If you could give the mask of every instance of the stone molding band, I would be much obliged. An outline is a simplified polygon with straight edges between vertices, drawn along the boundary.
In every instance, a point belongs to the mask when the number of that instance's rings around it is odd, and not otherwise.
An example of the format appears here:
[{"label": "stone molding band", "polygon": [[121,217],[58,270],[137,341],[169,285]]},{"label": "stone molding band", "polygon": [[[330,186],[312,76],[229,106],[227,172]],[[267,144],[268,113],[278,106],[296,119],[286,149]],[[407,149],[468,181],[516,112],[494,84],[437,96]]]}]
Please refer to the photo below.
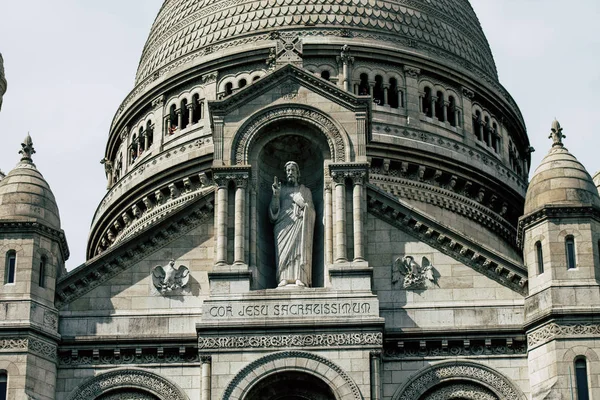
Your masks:
[{"label": "stone molding band", "polygon": [[372,333],[350,333],[328,334],[310,334],[304,335],[300,334],[280,335],[231,336],[205,337],[199,337],[199,343],[198,347],[200,350],[229,349],[268,348],[299,347],[335,347],[358,346],[381,346],[383,343],[383,335],[379,332]]},{"label": "stone molding band", "polygon": [[558,338],[577,337],[600,337],[600,324],[566,324],[551,322],[531,332],[527,336],[528,347],[533,348]]},{"label": "stone molding band", "polygon": [[95,399],[101,395],[121,388],[134,389],[145,391],[157,396],[161,399],[178,400],[189,400],[188,396],[174,384],[165,378],[152,372],[138,369],[117,369],[91,378],[86,381],[78,388],[74,390],[68,398],[68,400],[88,400]]},{"label": "stone molding band", "polygon": [[0,353],[7,352],[28,352],[32,354],[37,355],[55,363],[57,359],[57,345],[45,341],[30,337],[25,338],[21,337],[11,337],[9,338],[0,338]]}]

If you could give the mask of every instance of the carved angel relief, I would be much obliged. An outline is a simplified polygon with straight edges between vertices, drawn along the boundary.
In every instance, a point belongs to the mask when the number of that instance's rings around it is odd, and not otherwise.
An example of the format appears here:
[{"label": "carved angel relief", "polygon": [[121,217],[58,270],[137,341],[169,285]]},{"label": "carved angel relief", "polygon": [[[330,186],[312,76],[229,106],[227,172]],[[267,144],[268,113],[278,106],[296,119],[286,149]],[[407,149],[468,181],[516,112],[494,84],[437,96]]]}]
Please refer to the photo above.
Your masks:
[{"label": "carved angel relief", "polygon": [[154,286],[163,294],[184,288],[188,284],[190,272],[188,268],[182,265],[179,266],[179,268],[175,268],[175,261],[171,260],[165,267],[157,266],[152,270],[152,278]]},{"label": "carved angel relief", "polygon": [[417,264],[412,256],[397,257],[392,266],[392,283],[396,284],[404,275],[403,284],[404,289],[425,289],[436,283],[436,279],[434,273],[434,268],[427,257],[422,257],[421,265]]}]

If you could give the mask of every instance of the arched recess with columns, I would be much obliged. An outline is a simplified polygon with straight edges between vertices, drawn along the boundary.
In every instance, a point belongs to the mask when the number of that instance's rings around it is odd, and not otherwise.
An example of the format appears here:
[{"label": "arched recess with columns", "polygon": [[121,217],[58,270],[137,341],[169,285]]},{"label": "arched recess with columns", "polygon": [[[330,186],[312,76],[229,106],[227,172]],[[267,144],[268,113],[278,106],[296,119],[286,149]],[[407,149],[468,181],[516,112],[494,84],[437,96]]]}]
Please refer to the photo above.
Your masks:
[{"label": "arched recess with columns", "polygon": [[[357,385],[338,365],[323,357],[315,354],[299,351],[286,351],[269,354],[253,362],[241,370],[232,380],[226,388],[222,400],[268,400],[281,398],[284,393],[289,398],[314,398],[320,400],[362,400],[363,397]],[[296,387],[282,386],[294,379],[300,379],[308,385]],[[282,393],[275,391],[279,387],[286,391]],[[309,393],[310,397],[302,397]]]},{"label": "arched recess with columns", "polygon": [[129,398],[133,399],[156,400],[189,400],[188,396],[176,385],[167,379],[155,373],[146,370],[129,368],[130,369],[116,369],[91,378],[86,381],[71,393],[68,400],[100,400],[125,399]]},{"label": "arched recess with columns", "polygon": [[392,398],[394,400],[448,400],[452,399],[483,400],[526,400],[525,396],[518,387],[502,374],[485,365],[468,361],[449,361],[437,364],[424,369],[413,377],[396,391]]}]

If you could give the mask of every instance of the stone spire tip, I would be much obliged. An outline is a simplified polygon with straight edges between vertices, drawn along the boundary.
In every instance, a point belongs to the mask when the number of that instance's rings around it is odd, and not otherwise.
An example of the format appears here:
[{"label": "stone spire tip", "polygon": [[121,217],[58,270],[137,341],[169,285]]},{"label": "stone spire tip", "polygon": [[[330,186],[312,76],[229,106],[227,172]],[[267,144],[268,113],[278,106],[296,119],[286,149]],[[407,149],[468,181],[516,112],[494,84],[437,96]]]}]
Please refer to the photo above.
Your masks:
[{"label": "stone spire tip", "polygon": [[552,138],[553,142],[552,146],[563,146],[562,139],[567,137],[562,133],[563,129],[557,119],[555,117],[555,120],[553,121],[551,129],[551,133],[548,138]]},{"label": "stone spire tip", "polygon": [[21,144],[22,148],[18,153],[22,155],[21,160],[21,161],[25,161],[32,162],[32,155],[36,153],[33,144],[30,134],[28,133],[24,140],[25,141]]}]

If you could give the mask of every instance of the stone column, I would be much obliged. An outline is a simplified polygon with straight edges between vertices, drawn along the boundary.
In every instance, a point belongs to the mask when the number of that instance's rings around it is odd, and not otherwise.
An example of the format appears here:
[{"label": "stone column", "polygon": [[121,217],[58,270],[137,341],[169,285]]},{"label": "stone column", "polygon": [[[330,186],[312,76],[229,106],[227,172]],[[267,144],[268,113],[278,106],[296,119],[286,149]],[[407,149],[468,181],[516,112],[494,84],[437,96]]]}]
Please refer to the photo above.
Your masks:
[{"label": "stone column", "polygon": [[363,219],[363,190],[364,180],[366,173],[364,172],[357,172],[353,174],[353,229],[354,239],[354,261],[364,261],[364,245],[363,241],[364,235],[363,228],[364,224]]},{"label": "stone column", "polygon": [[389,89],[389,85],[384,85],[384,100],[382,105],[389,105],[388,96]]},{"label": "stone column", "polygon": [[432,95],[431,98],[431,102],[430,106],[432,111],[432,118],[438,118],[439,120],[439,116],[437,116],[437,112],[436,107],[437,97]]},{"label": "stone column", "polygon": [[212,360],[211,356],[204,355],[200,357],[201,359],[201,400],[211,400],[211,366]]},{"label": "stone column", "polygon": [[164,126],[163,137],[167,137],[169,136],[170,126],[170,116],[168,115],[164,117]]},{"label": "stone column", "polygon": [[338,263],[347,261],[346,235],[346,195],[345,178],[344,174],[338,172],[334,172],[333,177],[335,184],[335,243],[335,262]]},{"label": "stone column", "polygon": [[178,129],[180,130],[184,129],[183,124],[183,110],[180,108],[176,110],[176,112],[178,119]]},{"label": "stone column", "polygon": [[164,116],[164,97],[160,96],[152,102],[152,106],[155,114],[154,131],[156,134],[153,138],[154,143],[158,142],[159,150],[160,152],[163,148],[164,139],[165,135],[163,134],[165,129]]},{"label": "stone column", "polygon": [[214,128],[213,132],[214,152],[214,158],[213,165],[223,165],[223,161],[224,149],[223,150],[224,142],[224,122],[222,116],[216,116],[213,118]]},{"label": "stone column", "polygon": [[148,132],[148,128],[144,133],[144,151],[147,151],[149,146],[149,141]]},{"label": "stone column", "polygon": [[371,99],[372,102],[374,98],[374,90],[375,82],[369,82],[369,92]]},{"label": "stone column", "polygon": [[402,91],[398,88],[396,88],[396,92],[398,108],[403,108],[403,104]]},{"label": "stone column", "polygon": [[239,264],[245,263],[245,244],[246,238],[245,229],[246,207],[246,189],[248,181],[248,175],[243,176],[239,176],[235,178],[236,187],[235,198],[235,203],[234,246],[234,263]]},{"label": "stone column", "polygon": [[193,124],[194,112],[194,106],[193,102],[187,105],[188,111],[188,126]]},{"label": "stone column", "polygon": [[462,126],[464,131],[473,133],[470,135],[463,135],[468,141],[475,142],[476,140],[476,133],[473,128],[473,123],[472,100],[474,97],[474,92],[467,88],[463,87],[462,90],[463,95],[462,98]]},{"label": "stone column", "polygon": [[447,119],[449,103],[450,102],[444,101],[443,106],[443,121],[446,122],[448,121],[448,117]]},{"label": "stone column", "polygon": [[371,400],[381,400],[381,351],[370,351],[370,370],[371,392]]},{"label": "stone column", "polygon": [[423,93],[419,93],[419,85],[418,81],[420,72],[418,68],[406,65],[405,67],[404,65],[406,97],[405,105],[407,112],[407,116],[411,118],[410,125],[419,125],[420,115],[424,111],[422,108],[422,99]]},{"label": "stone column", "polygon": [[354,87],[354,93],[355,95],[359,95],[359,84],[356,84],[355,82]]},{"label": "stone column", "polygon": [[229,179],[224,176],[215,176],[215,182],[217,186],[215,222],[216,232],[216,244],[215,248],[216,252],[216,264],[222,265],[227,263],[227,240],[228,198],[228,187]]},{"label": "stone column", "polygon": [[454,115],[455,113],[455,123],[456,127],[460,127],[462,126],[462,122],[460,120],[460,113],[459,109],[455,106]]},{"label": "stone column", "polygon": [[332,195],[332,191],[331,184],[325,184],[324,191],[325,211],[324,209],[325,225],[325,251],[326,263],[329,264],[333,263],[333,214]]}]

